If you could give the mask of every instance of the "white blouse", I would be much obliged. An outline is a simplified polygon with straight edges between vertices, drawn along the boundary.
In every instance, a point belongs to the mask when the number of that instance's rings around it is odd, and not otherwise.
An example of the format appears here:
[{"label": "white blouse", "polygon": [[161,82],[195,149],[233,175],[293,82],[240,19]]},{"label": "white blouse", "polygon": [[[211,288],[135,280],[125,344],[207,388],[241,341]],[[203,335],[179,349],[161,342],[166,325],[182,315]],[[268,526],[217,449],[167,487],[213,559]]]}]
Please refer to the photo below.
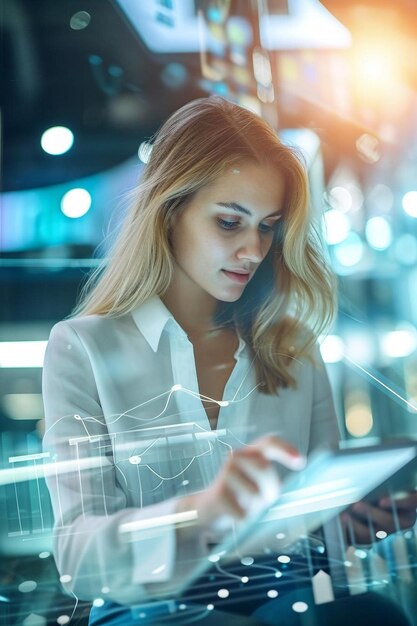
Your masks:
[{"label": "white blouse", "polygon": [[43,385],[46,426],[44,449],[56,465],[56,473],[47,479],[55,515],[54,550],[58,568],[67,588],[83,600],[105,597],[121,604],[134,604],[167,590],[174,576],[177,581],[207,552],[206,544],[217,537],[201,536],[198,541],[178,545],[174,522],[177,498],[204,489],[211,484],[230,450],[242,446],[267,433],[273,433],[292,444],[304,455],[319,447],[337,447],[339,432],[326,370],[317,349],[315,366],[305,359],[293,366],[299,388],[279,390],[279,396],[260,393],[248,351],[242,338],[234,356],[236,363],[224,390],[216,430],[212,431],[199,394],[193,347],[186,334],[157,296],[128,314],[117,318],[85,316],[58,323],[52,329],[44,362]]}]

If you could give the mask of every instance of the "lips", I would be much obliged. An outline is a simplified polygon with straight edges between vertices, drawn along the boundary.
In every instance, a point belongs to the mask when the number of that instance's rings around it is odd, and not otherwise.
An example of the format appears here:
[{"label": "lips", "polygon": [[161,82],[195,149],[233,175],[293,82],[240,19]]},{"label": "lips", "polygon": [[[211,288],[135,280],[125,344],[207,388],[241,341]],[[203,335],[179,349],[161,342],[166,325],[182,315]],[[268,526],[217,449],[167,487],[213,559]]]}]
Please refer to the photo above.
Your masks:
[{"label": "lips", "polygon": [[235,270],[231,271],[227,270],[222,270],[223,273],[231,280],[240,284],[245,284],[249,281],[250,275],[251,274],[247,271],[243,270]]}]

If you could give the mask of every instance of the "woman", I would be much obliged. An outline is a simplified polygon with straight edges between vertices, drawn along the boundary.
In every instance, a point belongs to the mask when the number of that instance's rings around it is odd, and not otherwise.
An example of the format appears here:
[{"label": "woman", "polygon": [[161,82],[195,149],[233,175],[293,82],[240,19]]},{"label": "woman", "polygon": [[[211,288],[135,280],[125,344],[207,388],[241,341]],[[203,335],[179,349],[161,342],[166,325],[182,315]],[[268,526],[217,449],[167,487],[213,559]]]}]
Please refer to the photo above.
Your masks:
[{"label": "woman", "polygon": [[[176,590],[233,524],[278,495],[279,482],[271,464],[274,458],[291,470],[301,466],[305,456],[319,446],[337,446],[338,430],[329,385],[315,341],[334,315],[334,282],[323,257],[309,214],[306,172],[294,152],[281,144],[274,131],[258,116],[217,96],[193,101],[172,115],[158,132],[134,202],[106,262],[90,280],[75,316],[53,327],[44,363],[44,394],[46,421],[45,448],[58,463],[56,478],[48,480],[55,514],[55,557],[64,585],[78,597],[106,605],[94,608],[89,623],[123,623],[150,616],[143,607],[155,598],[176,597]],[[216,593],[213,608],[223,608]],[[212,597],[202,602],[213,609]]]}]

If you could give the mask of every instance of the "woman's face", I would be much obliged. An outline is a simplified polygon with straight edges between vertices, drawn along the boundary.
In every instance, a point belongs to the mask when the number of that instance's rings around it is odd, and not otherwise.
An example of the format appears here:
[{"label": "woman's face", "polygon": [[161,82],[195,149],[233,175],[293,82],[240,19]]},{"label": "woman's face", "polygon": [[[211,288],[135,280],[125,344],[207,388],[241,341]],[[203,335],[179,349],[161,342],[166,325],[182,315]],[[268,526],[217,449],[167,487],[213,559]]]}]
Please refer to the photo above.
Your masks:
[{"label": "woman's face", "polygon": [[175,261],[173,283],[179,294],[196,298],[209,296],[219,301],[232,302],[238,300],[270,249],[275,229],[281,216],[284,193],[284,179],[282,173],[271,166],[261,166],[253,162],[245,161],[227,171],[213,183],[197,192],[189,204],[176,218],[172,228],[171,239]]}]

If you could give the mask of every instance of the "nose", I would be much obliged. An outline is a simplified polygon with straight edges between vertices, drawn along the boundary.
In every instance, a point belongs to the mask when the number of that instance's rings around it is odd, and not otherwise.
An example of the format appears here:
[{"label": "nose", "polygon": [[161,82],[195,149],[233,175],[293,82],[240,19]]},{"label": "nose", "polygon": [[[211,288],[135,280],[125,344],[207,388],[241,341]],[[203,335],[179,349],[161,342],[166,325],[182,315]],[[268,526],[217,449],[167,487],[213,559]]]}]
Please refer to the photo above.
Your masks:
[{"label": "nose", "polygon": [[261,236],[258,229],[255,231],[246,232],[243,240],[237,251],[236,256],[238,260],[247,260],[253,263],[259,264],[264,258],[268,250],[266,249],[265,242],[262,241]]}]

